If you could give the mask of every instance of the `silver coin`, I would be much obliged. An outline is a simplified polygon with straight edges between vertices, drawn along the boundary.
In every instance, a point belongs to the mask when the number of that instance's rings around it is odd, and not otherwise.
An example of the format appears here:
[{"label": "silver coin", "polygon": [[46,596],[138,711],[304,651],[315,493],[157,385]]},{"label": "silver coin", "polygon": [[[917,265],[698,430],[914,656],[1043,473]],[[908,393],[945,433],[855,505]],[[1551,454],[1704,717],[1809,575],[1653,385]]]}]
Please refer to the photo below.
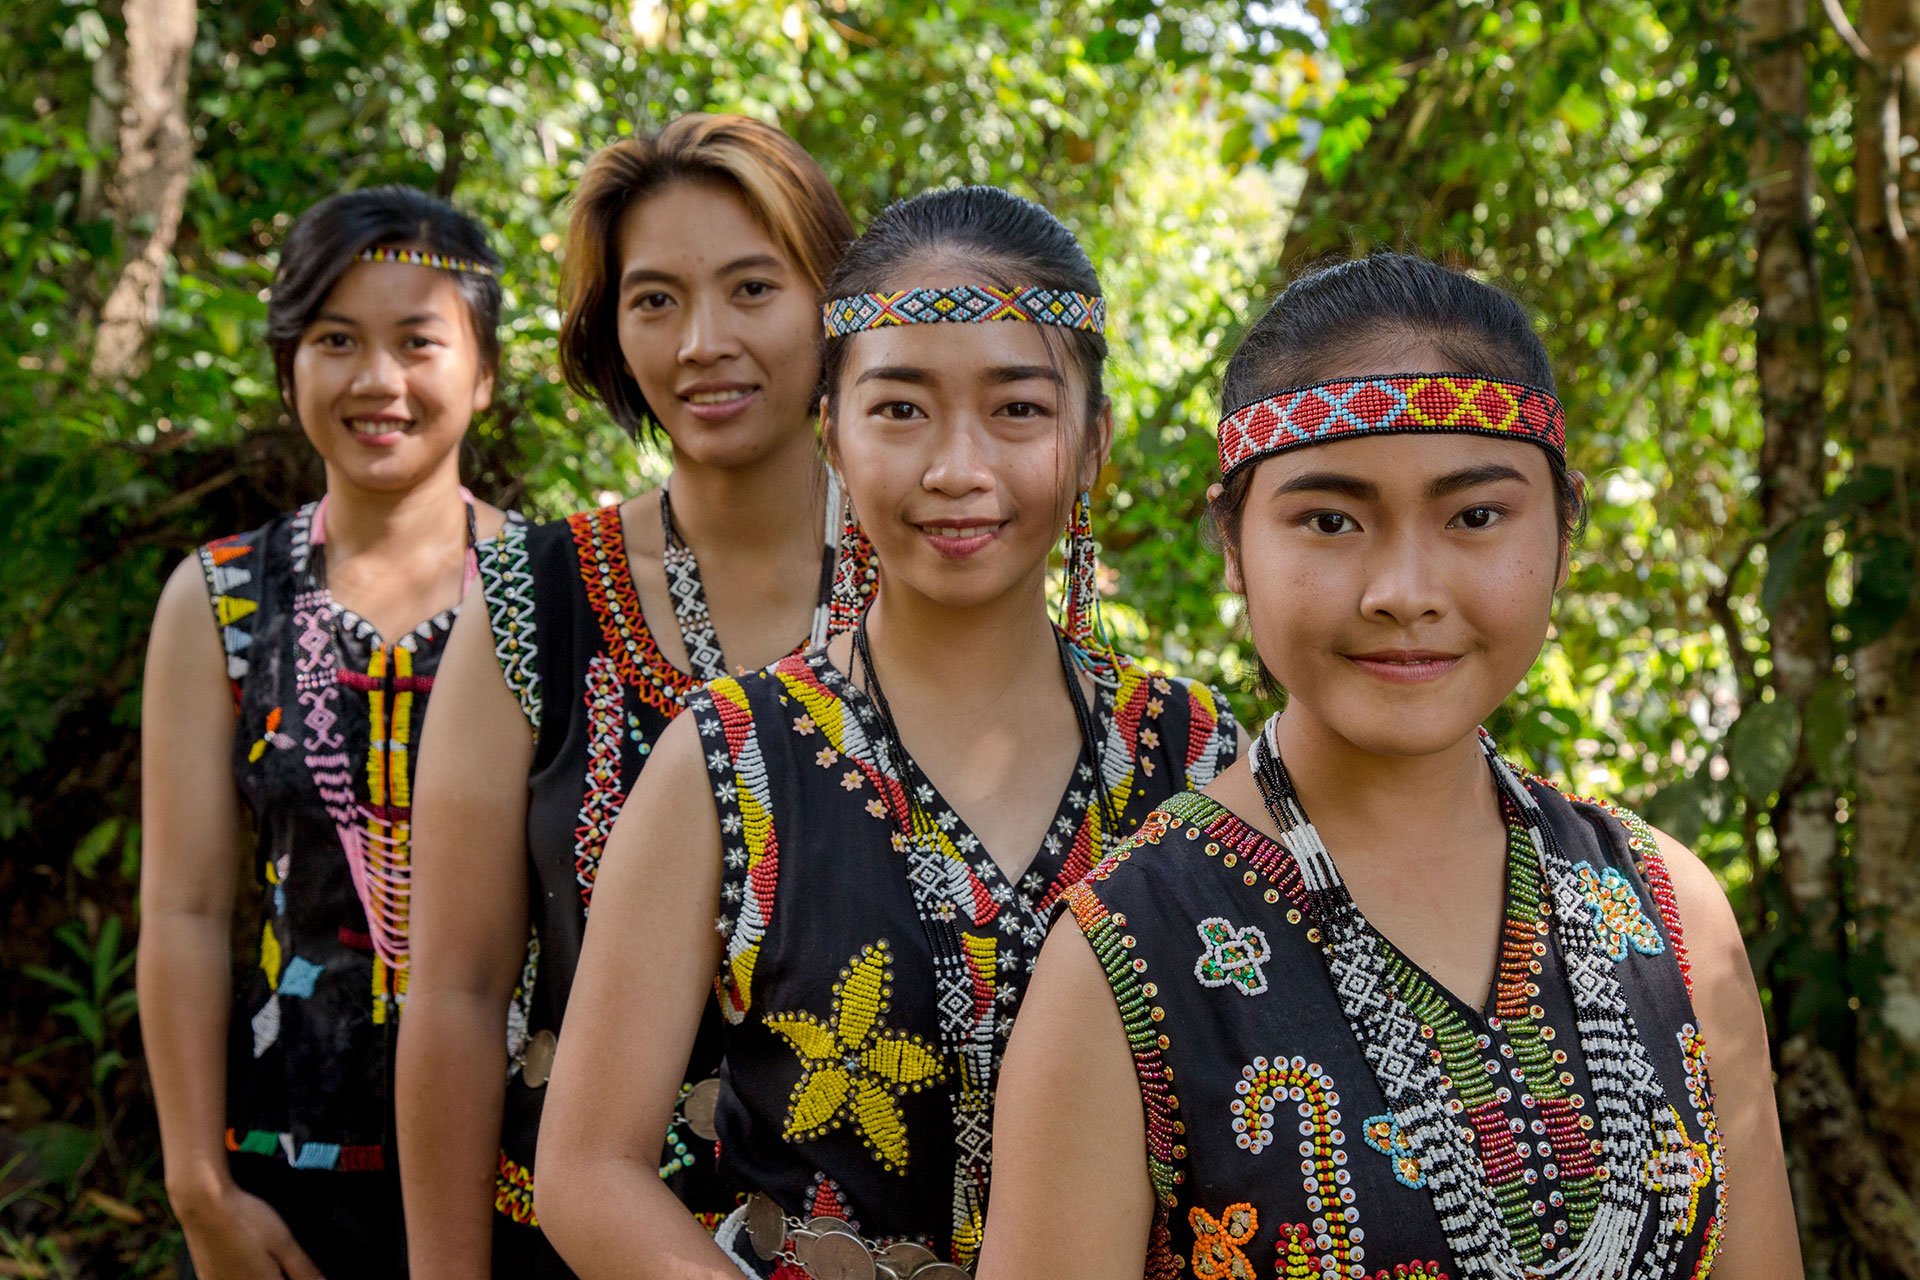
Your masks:
[{"label": "silver coin", "polygon": [[903,1280],[914,1275],[921,1269],[938,1261],[937,1255],[928,1248],[910,1241],[901,1241],[890,1245],[879,1254],[879,1261],[889,1266],[895,1275]]},{"label": "silver coin", "polygon": [[911,1273],[911,1280],[972,1280],[970,1273],[962,1268],[946,1262],[936,1261]]},{"label": "silver coin", "polygon": [[527,1041],[522,1061],[521,1074],[524,1083],[533,1088],[543,1088],[550,1079],[557,1049],[557,1036],[550,1030],[543,1029],[534,1033]]},{"label": "silver coin", "polygon": [[766,1195],[755,1193],[748,1198],[746,1224],[749,1239],[755,1251],[762,1260],[770,1260],[778,1255],[787,1238],[785,1217],[779,1206]]},{"label": "silver coin", "polygon": [[681,1113],[689,1130],[697,1136],[708,1141],[714,1141],[718,1137],[715,1117],[720,1091],[720,1084],[717,1077],[709,1077],[693,1085],[682,1103]]},{"label": "silver coin", "polygon": [[877,1280],[874,1258],[866,1244],[857,1237],[840,1231],[823,1233],[813,1240],[803,1264],[814,1280]]}]

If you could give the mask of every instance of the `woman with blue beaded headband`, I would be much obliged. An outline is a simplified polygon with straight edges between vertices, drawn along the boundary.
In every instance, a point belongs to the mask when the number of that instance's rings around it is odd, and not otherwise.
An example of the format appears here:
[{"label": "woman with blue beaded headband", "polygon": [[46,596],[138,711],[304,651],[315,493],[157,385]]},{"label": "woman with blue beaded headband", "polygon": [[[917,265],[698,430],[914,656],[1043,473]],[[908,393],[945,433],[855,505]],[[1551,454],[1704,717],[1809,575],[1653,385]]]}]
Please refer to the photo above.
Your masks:
[{"label": "woman with blue beaded headband", "polygon": [[[498,352],[499,262],[475,220],[414,189],[386,186],[332,197],[300,216],[286,238],[268,302],[268,332],[284,400],[324,465],[324,495],[254,531],[211,542],[174,572],[159,603],[147,664],[143,709],[143,850],[138,978],[144,1042],[158,1106],[168,1194],[185,1230],[189,1272],[207,1279],[407,1275],[390,1086],[392,1046],[409,985],[410,787],[425,712],[456,612],[519,521],[473,499],[459,484],[458,451],[472,418],[490,404]],[[231,985],[236,851],[252,826],[261,930],[238,985]]]},{"label": "woman with blue beaded headband", "polygon": [[[1101,391],[1105,310],[1096,275],[1072,235],[1037,204],[979,186],[924,194],[890,207],[851,249],[828,285],[824,412],[830,446],[880,563],[881,589],[855,633],[757,674],[714,682],[665,736],[609,843],[575,999],[588,1014],[558,1054],[536,1206],[558,1246],[583,1276],[963,1276],[978,1251],[988,1185],[990,1110],[999,1061],[1052,903],[1163,796],[1209,779],[1238,753],[1238,727],[1208,688],[1145,670],[1047,615],[1048,558],[1109,447],[1112,415]],[[715,993],[726,1021],[717,1123],[722,1161],[751,1196],[711,1240],[637,1168],[670,1122],[681,1059]]]},{"label": "woman with blue beaded headband", "polygon": [[[1545,350],[1520,306],[1499,290],[1415,257],[1384,254],[1309,273],[1290,286],[1248,334],[1228,366],[1212,507],[1264,667],[1288,697],[1243,764],[1170,801],[1065,899],[1069,911],[1044,948],[995,1116],[999,1163],[982,1277],[1356,1277],[1392,1280],[1790,1276],[1800,1272],[1761,1010],[1736,923],[1714,878],[1689,851],[1622,808],[1567,796],[1503,760],[1481,726],[1537,658],[1580,520],[1583,482],[1565,466],[1565,422]],[[1072,1214],[1048,1201],[1060,1186],[1075,1188]]]},{"label": "woman with blue beaded headband", "polygon": [[[618,423],[671,452],[672,476],[657,489],[525,530],[452,642],[431,733],[441,745],[422,773],[415,901],[416,975],[398,1062],[399,1115],[415,1276],[561,1277],[571,1273],[543,1236],[534,1203],[536,1149],[550,1067],[565,1026],[573,974],[590,912],[597,915],[597,867],[616,817],[666,729],[705,681],[819,644],[851,623],[871,591],[871,563],[819,450],[812,401],[820,371],[819,289],[853,235],[852,222],[828,178],[800,146],[771,124],[733,115],[693,114],[603,148],[589,161],[574,198],[563,265],[562,365],[574,387],[599,399]],[[651,1168],[691,1211],[715,1226],[739,1198],[716,1174],[709,1128],[718,1014],[684,1066],[680,1105]]]}]

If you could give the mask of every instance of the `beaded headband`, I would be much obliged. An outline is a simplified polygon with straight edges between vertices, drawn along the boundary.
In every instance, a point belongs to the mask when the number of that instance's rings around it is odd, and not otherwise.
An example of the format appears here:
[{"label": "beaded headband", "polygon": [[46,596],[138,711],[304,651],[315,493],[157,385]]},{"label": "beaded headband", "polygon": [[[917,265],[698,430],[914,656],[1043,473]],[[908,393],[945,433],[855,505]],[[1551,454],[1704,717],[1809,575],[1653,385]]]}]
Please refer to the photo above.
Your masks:
[{"label": "beaded headband", "polygon": [[1016,321],[1053,325],[1103,334],[1106,316],[1104,298],[1065,290],[963,285],[947,288],[918,288],[862,294],[830,300],[822,307],[826,337],[833,338],[868,330],[908,324]]},{"label": "beaded headband", "polygon": [[1228,413],[1219,423],[1218,442],[1222,479],[1248,462],[1299,447],[1354,436],[1435,432],[1475,434],[1532,441],[1564,458],[1565,414],[1560,402],[1550,393],[1530,385],[1454,372],[1338,379],[1281,391]]},{"label": "beaded headband", "polygon": [[392,247],[370,247],[356,255],[356,262],[389,262],[425,266],[443,270],[492,277],[498,273],[495,268],[479,261],[448,256],[432,252]]}]

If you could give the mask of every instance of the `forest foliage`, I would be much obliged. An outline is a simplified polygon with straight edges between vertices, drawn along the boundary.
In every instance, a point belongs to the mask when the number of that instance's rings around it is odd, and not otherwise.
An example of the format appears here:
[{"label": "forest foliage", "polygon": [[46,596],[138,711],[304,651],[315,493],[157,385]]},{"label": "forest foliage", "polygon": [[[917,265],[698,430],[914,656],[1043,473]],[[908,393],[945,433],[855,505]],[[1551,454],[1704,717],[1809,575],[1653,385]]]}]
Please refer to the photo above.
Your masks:
[{"label": "forest foliage", "polygon": [[[1202,528],[1220,364],[1235,335],[1301,264],[1388,246],[1440,257],[1508,285],[1533,308],[1554,358],[1593,512],[1543,660],[1493,728],[1539,771],[1634,806],[1700,851],[1723,879],[1749,936],[1780,1060],[1795,1185],[1813,1275],[1920,1276],[1920,1214],[1920,925],[1901,919],[1899,891],[1920,889],[1920,754],[1861,750],[1919,721],[1914,325],[1920,294],[1894,232],[1920,228],[1920,3],[1829,0],[1824,17],[1789,2],[1382,0],[1349,6],[1122,0],[773,0],[223,0],[16,0],[0,18],[0,971],[0,1275],[163,1274],[173,1259],[132,993],[140,660],[154,600],[171,564],[206,538],[249,527],[315,493],[318,474],[278,402],[262,329],[276,241],[302,207],[341,187],[404,181],[447,195],[494,227],[507,268],[503,384],[465,462],[475,491],[547,518],[635,489],[664,465],[558,380],[556,270],[569,191],[593,148],[691,109],[739,111],[778,122],[821,159],[861,223],[894,198],[939,183],[996,182],[1043,201],[1083,236],[1112,301],[1117,448],[1095,498],[1112,620],[1125,644],[1227,685],[1248,721],[1264,713],[1244,629]],[[182,102],[191,155],[172,233],[127,179],[128,22],[166,3],[193,15]],[[160,311],[129,364],[103,368],[101,319],[134,259],[158,237]],[[1890,160],[1863,188],[1862,145]]]}]

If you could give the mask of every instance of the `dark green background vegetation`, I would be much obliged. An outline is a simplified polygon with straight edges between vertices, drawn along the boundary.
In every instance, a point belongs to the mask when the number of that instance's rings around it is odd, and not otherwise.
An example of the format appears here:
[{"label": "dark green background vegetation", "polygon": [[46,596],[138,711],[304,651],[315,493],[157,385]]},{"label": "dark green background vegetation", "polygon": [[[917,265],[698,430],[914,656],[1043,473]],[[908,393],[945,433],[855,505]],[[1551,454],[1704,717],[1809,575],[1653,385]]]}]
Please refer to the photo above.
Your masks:
[{"label": "dark green background vegetation", "polygon": [[[467,475],[482,495],[548,518],[633,489],[662,467],[556,380],[556,258],[569,188],[594,147],[689,109],[738,110],[777,121],[819,157],[862,222],[894,197],[941,182],[998,182],[1047,203],[1085,238],[1113,302],[1118,445],[1096,501],[1122,641],[1238,690],[1243,719],[1258,720],[1247,641],[1201,529],[1219,361],[1238,330],[1300,263],[1387,245],[1445,258],[1507,283],[1535,309],[1561,375],[1574,461],[1592,479],[1593,515],[1546,654],[1494,729],[1539,771],[1632,805],[1697,848],[1720,873],[1746,926],[1772,1023],[1797,1198],[1815,1276],[1920,1276],[1920,918],[1920,607],[1915,604],[1920,345],[1920,0],[1792,0],[1309,4],[666,0],[231,0],[199,4],[181,100],[192,153],[177,232],[143,197],[124,125],[130,16],[188,0],[13,0],[0,20],[0,1197],[0,1276],[161,1274],[173,1255],[133,999],[140,671],[150,611],[169,567],[200,540],[251,526],[317,492],[318,472],[278,404],[261,330],[276,241],[301,208],[342,187],[399,180],[448,195],[495,227],[507,266],[506,370],[496,412],[474,432]],[[102,363],[95,332],[130,257],[157,236],[163,304],[127,360]]]}]

